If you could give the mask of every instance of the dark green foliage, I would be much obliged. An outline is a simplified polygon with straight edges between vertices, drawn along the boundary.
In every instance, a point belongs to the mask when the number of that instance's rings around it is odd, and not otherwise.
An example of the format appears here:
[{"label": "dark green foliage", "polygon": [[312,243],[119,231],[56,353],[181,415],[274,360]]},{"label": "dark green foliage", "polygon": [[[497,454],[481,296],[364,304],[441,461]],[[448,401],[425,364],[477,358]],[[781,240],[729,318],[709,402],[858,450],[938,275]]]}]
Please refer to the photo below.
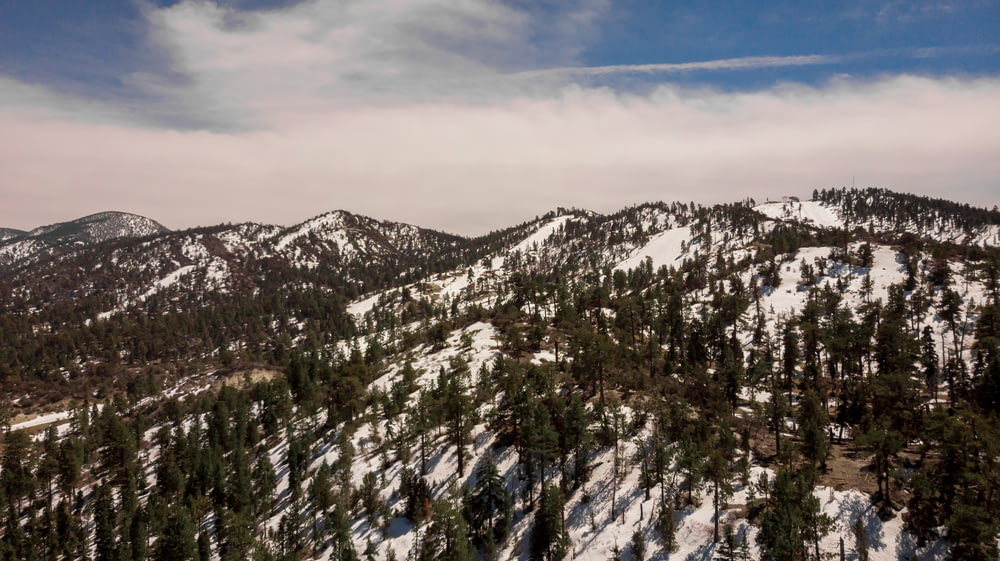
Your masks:
[{"label": "dark green foliage", "polygon": [[475,472],[476,485],[467,499],[464,510],[471,534],[477,546],[487,551],[498,544],[506,537],[512,514],[512,498],[493,460],[489,459],[479,466]]},{"label": "dark green foliage", "polygon": [[275,473],[266,448],[259,452],[251,474],[252,481],[254,510],[259,514],[265,514],[269,511],[275,490],[277,486],[277,482]]},{"label": "dark green foliage", "polygon": [[713,560],[718,561],[749,561],[749,553],[748,546],[745,539],[740,539],[734,531],[732,526],[727,525],[725,529],[723,539],[718,545],[713,556]]},{"label": "dark green foliage", "polygon": [[565,498],[561,491],[555,486],[548,486],[543,489],[540,500],[540,505],[535,515],[535,520],[531,532],[529,544],[530,558],[534,561],[561,561],[567,554],[569,547],[568,537],[565,530],[563,510],[565,503]]},{"label": "dark green foliage", "polygon": [[949,539],[953,544],[949,554],[948,560],[989,561],[997,559],[1000,554],[997,547],[996,536],[1000,529],[1000,525],[993,513],[976,504],[964,504],[960,503],[955,506],[952,516],[946,521],[949,528]]},{"label": "dark green foliage", "polygon": [[95,491],[96,495],[93,508],[94,529],[94,549],[95,561],[118,561],[119,555],[115,539],[116,533],[116,512],[109,487],[101,484]]},{"label": "dark green foliage", "polygon": [[803,397],[799,412],[799,432],[801,440],[800,448],[804,459],[811,469],[826,470],[826,463],[829,446],[827,439],[827,432],[828,416],[814,391],[808,390]]},{"label": "dark green foliage", "polygon": [[644,561],[646,554],[646,543],[645,538],[641,530],[636,530],[633,534],[631,539],[630,548],[632,555],[633,561]]},{"label": "dark green foliage", "polygon": [[0,462],[0,486],[8,501],[19,503],[23,497],[33,490],[36,482],[32,471],[31,442],[27,433],[22,430],[7,432],[3,442],[4,446],[2,458]]},{"label": "dark green foliage", "polygon": [[876,479],[878,490],[876,498],[881,505],[881,511],[883,515],[889,515],[891,506],[891,479],[898,461],[898,456],[904,447],[903,437],[899,432],[881,425],[877,425],[858,439],[858,444],[867,447]]},{"label": "dark green foliage", "polygon": [[855,538],[855,548],[858,561],[869,561],[869,546],[868,531],[860,515],[855,521],[852,527],[852,532]]},{"label": "dark green foliage", "polygon": [[803,472],[784,469],[777,474],[767,510],[761,515],[759,541],[766,558],[773,561],[800,561],[809,558],[809,548],[818,548],[818,541],[831,529],[832,521],[820,512],[819,500],[812,494],[813,481]]},{"label": "dark green foliage", "polygon": [[458,507],[450,501],[444,500],[435,503],[429,527],[424,535],[420,548],[419,561],[472,561],[476,560],[476,554],[469,536],[469,528]]},{"label": "dark green foliage", "polygon": [[198,553],[196,538],[196,529],[189,510],[185,505],[175,505],[168,516],[164,527],[155,544],[152,559],[156,561],[192,561]]},{"label": "dark green foliage", "polygon": [[431,489],[426,480],[413,470],[404,468],[400,476],[400,495],[405,499],[405,516],[413,522],[421,522],[427,519],[431,514],[432,508]]},{"label": "dark green foliage", "polygon": [[[508,255],[504,273],[480,274],[479,261],[535,232],[537,221],[441,250],[426,264],[408,253],[346,270],[321,258],[315,269],[289,267],[276,257],[228,261],[240,282],[228,294],[204,289],[196,297],[179,283],[104,321],[95,316],[119,304],[109,298],[120,287],[103,273],[88,277],[97,264],[110,268],[96,253],[65,258],[49,279],[18,271],[0,274],[0,378],[8,395],[52,386],[50,397],[99,396],[79,407],[65,437],[51,429],[36,442],[20,431],[4,435],[0,461],[0,559],[80,559],[91,543],[94,559],[234,559],[291,561],[307,555],[356,561],[351,528],[373,532],[362,558],[381,556],[379,536],[396,530],[394,515],[406,515],[420,531],[413,557],[451,559],[488,558],[508,546],[516,512],[534,520],[524,545],[531,559],[562,559],[571,549],[562,524],[567,495],[585,505],[598,485],[612,494],[614,524],[623,510],[619,487],[625,474],[636,474],[666,553],[653,551],[649,533],[635,532],[624,557],[665,556],[676,547],[678,510],[706,496],[716,510],[716,558],[745,560],[747,544],[721,518],[736,477],[746,486],[751,459],[779,470],[774,486],[746,505],[767,559],[811,559],[828,525],[812,493],[834,444],[869,456],[880,513],[888,517],[906,503],[905,523],[920,546],[947,538],[953,559],[995,559],[996,512],[1000,512],[1000,306],[1000,262],[994,249],[933,243],[915,236],[867,231],[870,221],[894,222],[899,211],[910,226],[933,214],[966,229],[997,223],[992,215],[885,192],[824,192],[814,195],[840,208],[850,227],[830,231],[792,222],[767,221],[746,202],[709,208],[683,204],[643,204],[606,217],[576,213],[542,246]],[[655,270],[649,259],[626,271],[612,266],[667,228],[689,227],[695,237],[678,261]],[[488,321],[500,332],[501,355],[473,375],[465,361],[478,352],[462,328]],[[192,373],[200,376],[221,366],[226,385],[185,397],[135,401]],[[767,295],[789,271],[801,272],[805,304],[790,314],[769,311]],[[882,297],[872,265],[890,240],[907,280]],[[446,500],[433,498],[444,481],[426,481],[430,457],[457,453],[459,482]],[[458,266],[469,281],[466,291],[434,299],[432,283],[414,284],[430,270]],[[431,383],[414,366],[455,336],[461,352]],[[343,308],[349,299],[380,286],[392,287],[363,319],[350,319]],[[465,478],[469,453],[518,462],[505,479],[490,459]],[[233,386],[231,373],[258,368],[280,372],[271,381]],[[827,246],[831,258],[801,261],[797,248]],[[591,462],[609,462],[610,481],[589,481]],[[981,277],[985,301],[959,280],[972,270]],[[37,302],[20,297],[25,279],[38,279]],[[142,273],[121,281],[146,285],[158,278]],[[491,434],[473,440],[472,428],[484,420]],[[387,384],[372,385],[389,367],[399,374]],[[288,476],[291,490],[277,498],[278,477]],[[749,251],[707,250],[710,240]],[[771,395],[763,406],[744,396],[762,391]],[[356,474],[356,454],[376,469]],[[85,294],[89,277],[106,295]],[[531,361],[537,352],[554,353],[552,361]],[[365,425],[376,428],[357,441],[355,430]],[[854,547],[864,559],[864,527]],[[365,346],[348,340],[359,332],[368,335]],[[386,488],[399,473],[398,496]],[[143,252],[124,241],[114,250]],[[892,211],[859,199],[869,195]],[[266,531],[273,514],[279,532]],[[333,466],[318,458],[333,453]]]}]

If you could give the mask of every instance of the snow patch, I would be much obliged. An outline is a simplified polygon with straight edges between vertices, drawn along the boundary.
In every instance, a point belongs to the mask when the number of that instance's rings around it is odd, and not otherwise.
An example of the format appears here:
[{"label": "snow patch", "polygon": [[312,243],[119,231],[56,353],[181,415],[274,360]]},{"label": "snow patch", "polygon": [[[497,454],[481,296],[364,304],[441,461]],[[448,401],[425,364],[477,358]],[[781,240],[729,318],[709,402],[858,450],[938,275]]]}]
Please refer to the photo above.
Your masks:
[{"label": "snow patch", "polygon": [[615,266],[615,270],[628,270],[636,268],[644,262],[647,257],[651,259],[654,271],[664,265],[677,265],[681,261],[687,250],[686,244],[690,242],[691,236],[691,230],[687,227],[683,227],[666,230],[654,237],[644,246],[637,250],[627,259]]},{"label": "snow patch", "polygon": [[838,228],[843,226],[843,222],[833,210],[819,202],[813,201],[790,201],[788,202],[770,202],[759,205],[753,208],[771,218],[778,220],[790,220],[807,223],[826,228]]}]

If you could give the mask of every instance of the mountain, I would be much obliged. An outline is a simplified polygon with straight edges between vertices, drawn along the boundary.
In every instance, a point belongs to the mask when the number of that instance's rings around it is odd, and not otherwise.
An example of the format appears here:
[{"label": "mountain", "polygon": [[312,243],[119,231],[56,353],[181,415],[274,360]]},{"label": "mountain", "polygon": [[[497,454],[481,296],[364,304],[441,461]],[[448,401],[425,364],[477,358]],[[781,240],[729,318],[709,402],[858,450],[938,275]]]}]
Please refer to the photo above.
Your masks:
[{"label": "mountain", "polygon": [[123,238],[139,238],[170,231],[153,220],[133,214],[120,212],[102,212],[71,221],[42,226],[27,232],[5,229],[0,232],[0,267],[9,267],[37,261],[43,258],[61,254],[86,246]]},{"label": "mountain", "polygon": [[0,242],[8,240],[12,238],[16,238],[22,236],[26,234],[24,231],[15,229],[4,228],[0,228]]},{"label": "mountain", "polygon": [[14,506],[1,515],[0,556],[165,558],[354,559],[778,559],[847,558],[996,559],[1000,501],[1000,254],[996,211],[884,190],[833,190],[760,203],[747,199],[729,204],[647,203],[607,214],[565,208],[473,239],[335,210],[290,227],[254,224],[224,225],[88,244],[0,273],[0,382],[13,430],[5,435],[0,488]]}]

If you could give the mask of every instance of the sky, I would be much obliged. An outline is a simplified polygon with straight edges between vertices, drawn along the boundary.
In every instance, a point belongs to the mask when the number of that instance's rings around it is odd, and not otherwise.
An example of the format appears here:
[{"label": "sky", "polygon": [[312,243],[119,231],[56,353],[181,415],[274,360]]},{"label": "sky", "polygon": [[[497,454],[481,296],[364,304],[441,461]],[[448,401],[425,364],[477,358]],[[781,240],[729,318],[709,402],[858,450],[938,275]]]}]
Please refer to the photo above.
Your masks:
[{"label": "sky", "polygon": [[175,229],[244,221],[291,225],[335,208],[467,235],[481,234],[566,206],[607,213],[635,203],[661,200],[712,203],[808,194],[818,188],[877,186],[991,207],[1000,202],[1000,7],[997,1],[683,2],[573,0],[0,0],[0,226],[25,229],[112,209],[142,214]]}]

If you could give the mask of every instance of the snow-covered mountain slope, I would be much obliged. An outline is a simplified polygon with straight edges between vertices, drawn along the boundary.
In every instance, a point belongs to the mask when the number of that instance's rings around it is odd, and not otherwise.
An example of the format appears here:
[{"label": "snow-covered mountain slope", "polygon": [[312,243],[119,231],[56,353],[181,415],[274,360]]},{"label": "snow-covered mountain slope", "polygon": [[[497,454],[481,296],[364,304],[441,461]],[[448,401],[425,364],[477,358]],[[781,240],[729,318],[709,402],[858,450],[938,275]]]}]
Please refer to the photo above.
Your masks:
[{"label": "snow-covered mountain slope", "polygon": [[331,255],[341,262],[376,262],[404,255],[416,258],[427,257],[436,252],[446,251],[457,246],[461,238],[419,228],[411,225],[377,220],[342,211],[334,211],[316,217],[282,231],[269,240],[268,250],[283,257],[293,264],[314,268]]},{"label": "snow-covered mountain slope", "polygon": [[28,233],[21,230],[6,228],[0,228],[0,243],[10,239],[19,237],[23,236]]},{"label": "snow-covered mountain slope", "polygon": [[[56,258],[39,271],[18,271],[2,288],[2,381],[39,380],[45,390],[83,385],[86,397],[123,411],[88,423],[57,405],[14,426],[36,432],[48,423],[64,423],[56,435],[93,439],[96,452],[69,496],[96,549],[102,484],[123,518],[131,507],[171,521],[175,510],[191,517],[187,539],[212,560],[236,557],[436,559],[461,535],[482,535],[473,522],[485,466],[497,466],[493,492],[507,497],[510,513],[501,538],[480,544],[483,558],[539,559],[539,534],[564,529],[566,559],[636,559],[645,543],[645,559],[715,559],[723,551],[714,531],[732,529],[749,559],[764,558],[768,533],[802,521],[775,515],[788,505],[821,516],[787,540],[803,542],[793,558],[845,558],[941,560],[962,555],[958,546],[996,542],[991,519],[971,533],[997,503],[996,424],[991,412],[990,337],[981,337],[995,324],[997,255],[993,247],[949,246],[850,228],[832,202],[794,201],[772,205],[645,204],[607,215],[563,209],[472,241],[336,211],[288,228],[243,223],[120,241]],[[153,526],[154,547],[174,537],[163,522]],[[120,473],[108,459],[120,453],[138,458]],[[21,384],[18,404],[43,402]],[[828,446],[810,457],[814,439]]]},{"label": "snow-covered mountain slope", "polygon": [[115,239],[141,237],[152,235],[169,231],[166,227],[148,218],[129,213],[111,211],[98,213],[68,222],[60,223],[39,227],[28,232],[27,236],[61,244],[72,243],[94,244]]},{"label": "snow-covered mountain slope", "polygon": [[845,228],[852,230],[859,228],[872,232],[896,236],[907,235],[914,238],[961,245],[994,246],[1000,244],[1000,209],[978,208],[962,203],[901,193],[875,188],[853,190],[837,189],[813,191],[813,199],[832,209],[843,222]]},{"label": "snow-covered mountain slope", "polygon": [[35,262],[42,258],[63,253],[96,244],[126,238],[139,238],[169,232],[167,228],[152,220],[138,215],[121,212],[102,212],[71,221],[42,226],[18,235],[0,235],[0,266],[14,266],[30,262]]},{"label": "snow-covered mountain slope", "polygon": [[769,202],[753,207],[759,212],[775,220],[789,220],[825,228],[836,228],[843,227],[844,223],[833,209],[817,201],[806,201],[788,200],[781,202]]},{"label": "snow-covered mountain slope", "polygon": [[653,268],[657,269],[662,266],[679,266],[683,258],[696,252],[698,248],[693,246],[692,242],[694,241],[690,228],[683,227],[666,230],[656,235],[646,244],[634,252],[632,256],[616,265],[616,269],[625,270],[633,269],[641,265],[648,259],[651,263]]}]

